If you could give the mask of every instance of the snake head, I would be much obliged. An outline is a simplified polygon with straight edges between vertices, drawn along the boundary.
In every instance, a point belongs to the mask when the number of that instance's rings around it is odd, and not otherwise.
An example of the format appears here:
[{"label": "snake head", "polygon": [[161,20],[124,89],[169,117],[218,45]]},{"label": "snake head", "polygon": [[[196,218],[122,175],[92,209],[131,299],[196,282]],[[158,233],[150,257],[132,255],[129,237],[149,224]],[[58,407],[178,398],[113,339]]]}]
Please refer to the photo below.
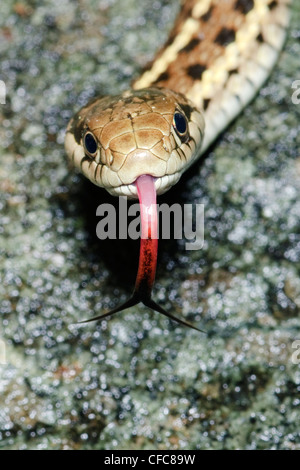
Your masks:
[{"label": "snake head", "polygon": [[70,159],[81,172],[95,184],[106,189],[110,194],[132,198],[138,198],[135,182],[139,176],[146,174],[154,177],[157,194],[162,194],[177,182],[182,174],[192,163],[198,157],[203,138],[204,128],[203,113],[181,94],[164,88],[153,88],[127,91],[120,95],[94,99],[79,111],[70,122],[68,126],[65,141],[66,151]]}]

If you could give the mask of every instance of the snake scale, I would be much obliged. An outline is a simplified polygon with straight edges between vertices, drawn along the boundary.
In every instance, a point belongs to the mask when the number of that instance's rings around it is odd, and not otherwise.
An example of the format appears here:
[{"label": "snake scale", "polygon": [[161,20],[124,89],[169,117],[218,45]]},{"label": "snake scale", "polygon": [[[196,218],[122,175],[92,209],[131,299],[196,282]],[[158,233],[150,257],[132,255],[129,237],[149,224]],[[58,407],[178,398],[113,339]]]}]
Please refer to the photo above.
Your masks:
[{"label": "snake scale", "polygon": [[[65,148],[70,160],[91,182],[106,189],[112,195],[139,198],[141,206],[156,204],[156,194],[162,194],[177,182],[182,174],[195,160],[199,158],[222,131],[241,111],[255,95],[269,75],[283,45],[289,20],[289,0],[187,0],[182,3],[181,9],[167,42],[158,53],[153,61],[133,84],[131,89],[119,95],[95,98],[77,112],[68,125],[65,141]],[[95,318],[99,319],[140,302],[183,324],[197,328],[167,312],[150,298],[155,275],[157,254],[157,234],[148,232],[147,219],[142,212],[142,227],[148,235],[141,240],[139,267],[133,295],[125,304]]]}]

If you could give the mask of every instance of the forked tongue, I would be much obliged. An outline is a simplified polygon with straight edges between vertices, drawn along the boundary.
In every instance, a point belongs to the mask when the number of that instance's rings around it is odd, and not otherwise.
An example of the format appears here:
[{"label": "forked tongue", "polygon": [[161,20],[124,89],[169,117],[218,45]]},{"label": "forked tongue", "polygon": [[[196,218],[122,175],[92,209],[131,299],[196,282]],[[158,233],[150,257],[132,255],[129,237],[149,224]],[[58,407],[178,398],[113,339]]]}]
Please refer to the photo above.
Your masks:
[{"label": "forked tongue", "polygon": [[158,219],[156,201],[156,191],[153,177],[149,175],[141,175],[136,181],[136,185],[140,204],[141,224],[141,232],[140,249],[139,264],[134,291],[143,303],[147,302],[151,297],[151,293],[155,278],[157,262],[158,238]]},{"label": "forked tongue", "polygon": [[192,328],[198,331],[202,331],[191,324],[174,316],[166,311],[151,298],[152,290],[155,278],[157,262],[158,238],[158,215],[156,203],[156,197],[155,178],[149,175],[143,175],[138,177],[135,183],[137,190],[139,199],[141,218],[141,234],[139,263],[137,275],[133,294],[131,298],[121,305],[113,309],[108,312],[85,321],[89,322],[102,319],[108,316],[126,309],[135,305],[141,302],[146,306],[185,326]]}]

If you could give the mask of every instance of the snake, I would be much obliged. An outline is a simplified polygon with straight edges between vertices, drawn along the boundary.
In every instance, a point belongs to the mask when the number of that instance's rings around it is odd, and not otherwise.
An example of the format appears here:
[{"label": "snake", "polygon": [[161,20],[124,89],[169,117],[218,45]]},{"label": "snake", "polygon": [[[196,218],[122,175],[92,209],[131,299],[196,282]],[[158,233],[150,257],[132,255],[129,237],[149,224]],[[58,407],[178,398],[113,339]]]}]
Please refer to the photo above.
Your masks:
[{"label": "snake", "polygon": [[202,156],[217,137],[238,115],[249,104],[270,74],[284,43],[289,22],[291,0],[186,0],[181,2],[181,8],[167,41],[127,91],[111,96],[97,96],[80,109],[71,119],[66,130],[65,148],[70,162],[93,183],[107,190],[111,195],[139,199],[141,210],[141,222],[142,230],[138,271],[133,294],[125,303],[88,321],[99,320],[141,302],[175,321],[198,330],[196,326],[168,312],[154,301],[151,296],[157,264],[157,211],[150,209],[156,205],[156,196],[164,193],[177,183],[183,173]]}]

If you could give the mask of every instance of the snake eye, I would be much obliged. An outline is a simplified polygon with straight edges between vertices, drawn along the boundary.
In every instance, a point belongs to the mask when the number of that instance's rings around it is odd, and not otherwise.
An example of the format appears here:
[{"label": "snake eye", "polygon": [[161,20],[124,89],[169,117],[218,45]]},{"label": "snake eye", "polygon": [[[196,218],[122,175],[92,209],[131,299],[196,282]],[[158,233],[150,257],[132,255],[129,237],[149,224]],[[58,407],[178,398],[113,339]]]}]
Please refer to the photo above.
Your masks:
[{"label": "snake eye", "polygon": [[95,157],[95,155],[98,149],[98,145],[96,140],[93,134],[89,131],[87,131],[83,138],[83,142],[84,148],[87,154],[92,157]]},{"label": "snake eye", "polygon": [[185,117],[182,113],[178,112],[175,112],[173,119],[173,126],[179,137],[182,139],[186,137],[188,130],[188,126],[187,121]]}]

